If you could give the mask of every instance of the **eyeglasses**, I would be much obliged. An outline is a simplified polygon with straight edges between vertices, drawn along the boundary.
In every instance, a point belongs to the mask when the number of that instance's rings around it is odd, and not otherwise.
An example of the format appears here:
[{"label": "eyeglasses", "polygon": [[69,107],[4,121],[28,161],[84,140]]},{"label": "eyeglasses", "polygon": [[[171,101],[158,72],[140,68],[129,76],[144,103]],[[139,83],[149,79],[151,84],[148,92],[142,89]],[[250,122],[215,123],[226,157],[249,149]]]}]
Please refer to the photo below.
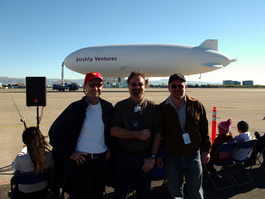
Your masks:
[{"label": "eyeglasses", "polygon": [[181,85],[172,84],[171,87],[172,89],[176,89],[178,86],[179,89],[183,89],[184,87],[184,85],[180,84]]},{"label": "eyeglasses", "polygon": [[142,87],[144,84],[140,82],[141,83],[136,84],[138,83],[133,82],[129,85],[132,87],[138,87],[136,86]]},{"label": "eyeglasses", "polygon": [[88,82],[86,83],[90,86],[89,87],[93,88],[94,87],[99,87],[97,88],[102,87],[103,84],[101,83],[94,83]]}]

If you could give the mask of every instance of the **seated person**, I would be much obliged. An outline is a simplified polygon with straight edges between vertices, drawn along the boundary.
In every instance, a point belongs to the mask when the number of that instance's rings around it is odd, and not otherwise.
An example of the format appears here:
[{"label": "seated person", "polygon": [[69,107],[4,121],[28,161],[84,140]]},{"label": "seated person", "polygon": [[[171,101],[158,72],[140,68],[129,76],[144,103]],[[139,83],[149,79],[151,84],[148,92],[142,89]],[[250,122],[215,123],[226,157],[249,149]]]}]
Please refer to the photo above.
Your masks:
[{"label": "seated person", "polygon": [[[219,123],[218,128],[219,135],[218,136],[214,141],[211,151],[211,156],[212,158],[217,149],[221,144],[226,142],[233,141],[233,139],[231,131],[232,120],[230,119],[226,120],[228,121],[223,121]],[[217,153],[214,160],[218,162],[222,163],[223,159],[224,159],[230,154],[221,154],[217,155]]]},{"label": "seated person", "polygon": [[[230,154],[229,152],[225,152],[216,154],[215,155],[216,151],[221,144],[226,142],[233,141],[233,139],[231,131],[232,120],[230,119],[226,120],[228,121],[223,121],[218,124],[218,136],[214,141],[210,154],[211,158],[213,158],[214,162],[223,163]],[[208,170],[210,173],[214,173],[215,171],[214,167],[211,163],[209,166],[208,164]]]},{"label": "seated person", "polygon": [[[255,132],[255,136],[258,141],[256,145],[255,144],[254,149],[256,149],[258,151],[262,151],[264,149],[265,145],[265,134],[264,134],[261,136],[259,132]],[[265,153],[263,153],[263,163],[261,164],[265,164]]]},{"label": "seated person", "polygon": [[[249,160],[247,163],[247,165],[251,165],[257,163],[255,162],[256,160],[257,155],[255,150],[259,151],[260,152],[264,149],[265,145],[265,134],[264,134],[261,136],[259,132],[256,131],[255,134],[255,136],[258,141],[256,145],[254,147],[255,151],[254,149]],[[263,153],[263,163],[261,163],[265,165],[265,153]],[[265,118],[264,116],[262,120],[265,120]]]},{"label": "seated person", "polygon": [[[21,151],[16,157],[12,163],[13,168],[15,169],[15,173],[31,172],[40,173],[44,169],[52,167],[53,161],[51,153],[49,150],[49,146],[40,130],[36,127],[29,127],[23,132],[22,137],[23,142],[25,145]],[[41,194],[44,189],[48,189],[48,181],[44,181],[34,184],[27,185],[19,184],[16,188],[16,193],[22,198],[27,198],[27,199],[36,197],[36,195]]]},{"label": "seated person", "polygon": [[[238,143],[239,144],[247,140],[251,140],[252,139],[250,133],[249,131],[248,133],[249,126],[247,122],[245,121],[240,121],[239,123],[238,121],[237,128],[239,133],[240,134],[234,137],[234,141],[237,141]],[[239,149],[233,154],[233,158],[237,160],[244,160],[246,158],[249,151],[248,149]]]}]

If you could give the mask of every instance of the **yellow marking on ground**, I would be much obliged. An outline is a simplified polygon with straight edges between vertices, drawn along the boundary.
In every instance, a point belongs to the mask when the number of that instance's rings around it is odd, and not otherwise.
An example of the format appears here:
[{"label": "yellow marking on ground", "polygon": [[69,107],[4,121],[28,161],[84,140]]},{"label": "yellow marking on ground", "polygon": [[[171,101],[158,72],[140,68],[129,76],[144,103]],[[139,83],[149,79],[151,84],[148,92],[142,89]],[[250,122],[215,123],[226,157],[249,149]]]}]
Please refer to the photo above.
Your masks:
[{"label": "yellow marking on ground", "polygon": [[[253,111],[261,111],[265,110],[265,109],[243,109],[229,108],[217,108],[217,112],[219,110],[240,110],[244,111],[242,110],[246,111],[244,110]],[[208,110],[209,110],[209,109],[208,108]],[[211,108],[211,110],[212,110],[212,109]]]}]

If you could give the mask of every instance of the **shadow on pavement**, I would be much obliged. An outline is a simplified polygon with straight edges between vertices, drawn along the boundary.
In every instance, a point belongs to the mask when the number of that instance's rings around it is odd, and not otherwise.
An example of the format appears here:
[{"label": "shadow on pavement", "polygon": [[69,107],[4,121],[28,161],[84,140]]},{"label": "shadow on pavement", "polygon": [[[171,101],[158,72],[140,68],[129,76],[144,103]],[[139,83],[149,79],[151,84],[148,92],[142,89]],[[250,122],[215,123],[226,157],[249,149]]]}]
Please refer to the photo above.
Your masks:
[{"label": "shadow on pavement", "polygon": [[[265,190],[265,172],[262,168],[256,167],[249,170],[249,172],[254,180],[254,182],[239,187],[235,186],[226,190],[217,192],[211,182],[208,180],[204,183],[205,199],[226,199],[231,198],[235,199],[264,198]],[[170,199],[169,193],[168,193],[166,185],[161,186],[163,181],[161,180],[162,181],[158,181],[152,182],[151,198],[154,199]],[[7,184],[3,184],[5,185],[0,185],[0,198],[3,199],[8,199],[7,193],[11,185]],[[106,192],[104,199],[113,199],[113,189],[109,187],[106,188]],[[131,194],[131,196],[127,198],[131,199],[135,199],[135,197]],[[66,199],[70,198],[66,196]]]}]

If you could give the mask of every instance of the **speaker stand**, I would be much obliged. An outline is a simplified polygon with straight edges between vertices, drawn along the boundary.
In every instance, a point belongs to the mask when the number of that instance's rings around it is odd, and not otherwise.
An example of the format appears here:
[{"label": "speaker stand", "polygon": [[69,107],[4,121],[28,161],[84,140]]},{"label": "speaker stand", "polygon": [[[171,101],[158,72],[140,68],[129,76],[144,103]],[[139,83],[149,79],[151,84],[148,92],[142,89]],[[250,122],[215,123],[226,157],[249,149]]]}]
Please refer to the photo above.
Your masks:
[{"label": "speaker stand", "polygon": [[36,116],[37,122],[37,128],[39,129],[40,120],[39,113],[39,106],[36,106],[37,112],[37,118]]}]

